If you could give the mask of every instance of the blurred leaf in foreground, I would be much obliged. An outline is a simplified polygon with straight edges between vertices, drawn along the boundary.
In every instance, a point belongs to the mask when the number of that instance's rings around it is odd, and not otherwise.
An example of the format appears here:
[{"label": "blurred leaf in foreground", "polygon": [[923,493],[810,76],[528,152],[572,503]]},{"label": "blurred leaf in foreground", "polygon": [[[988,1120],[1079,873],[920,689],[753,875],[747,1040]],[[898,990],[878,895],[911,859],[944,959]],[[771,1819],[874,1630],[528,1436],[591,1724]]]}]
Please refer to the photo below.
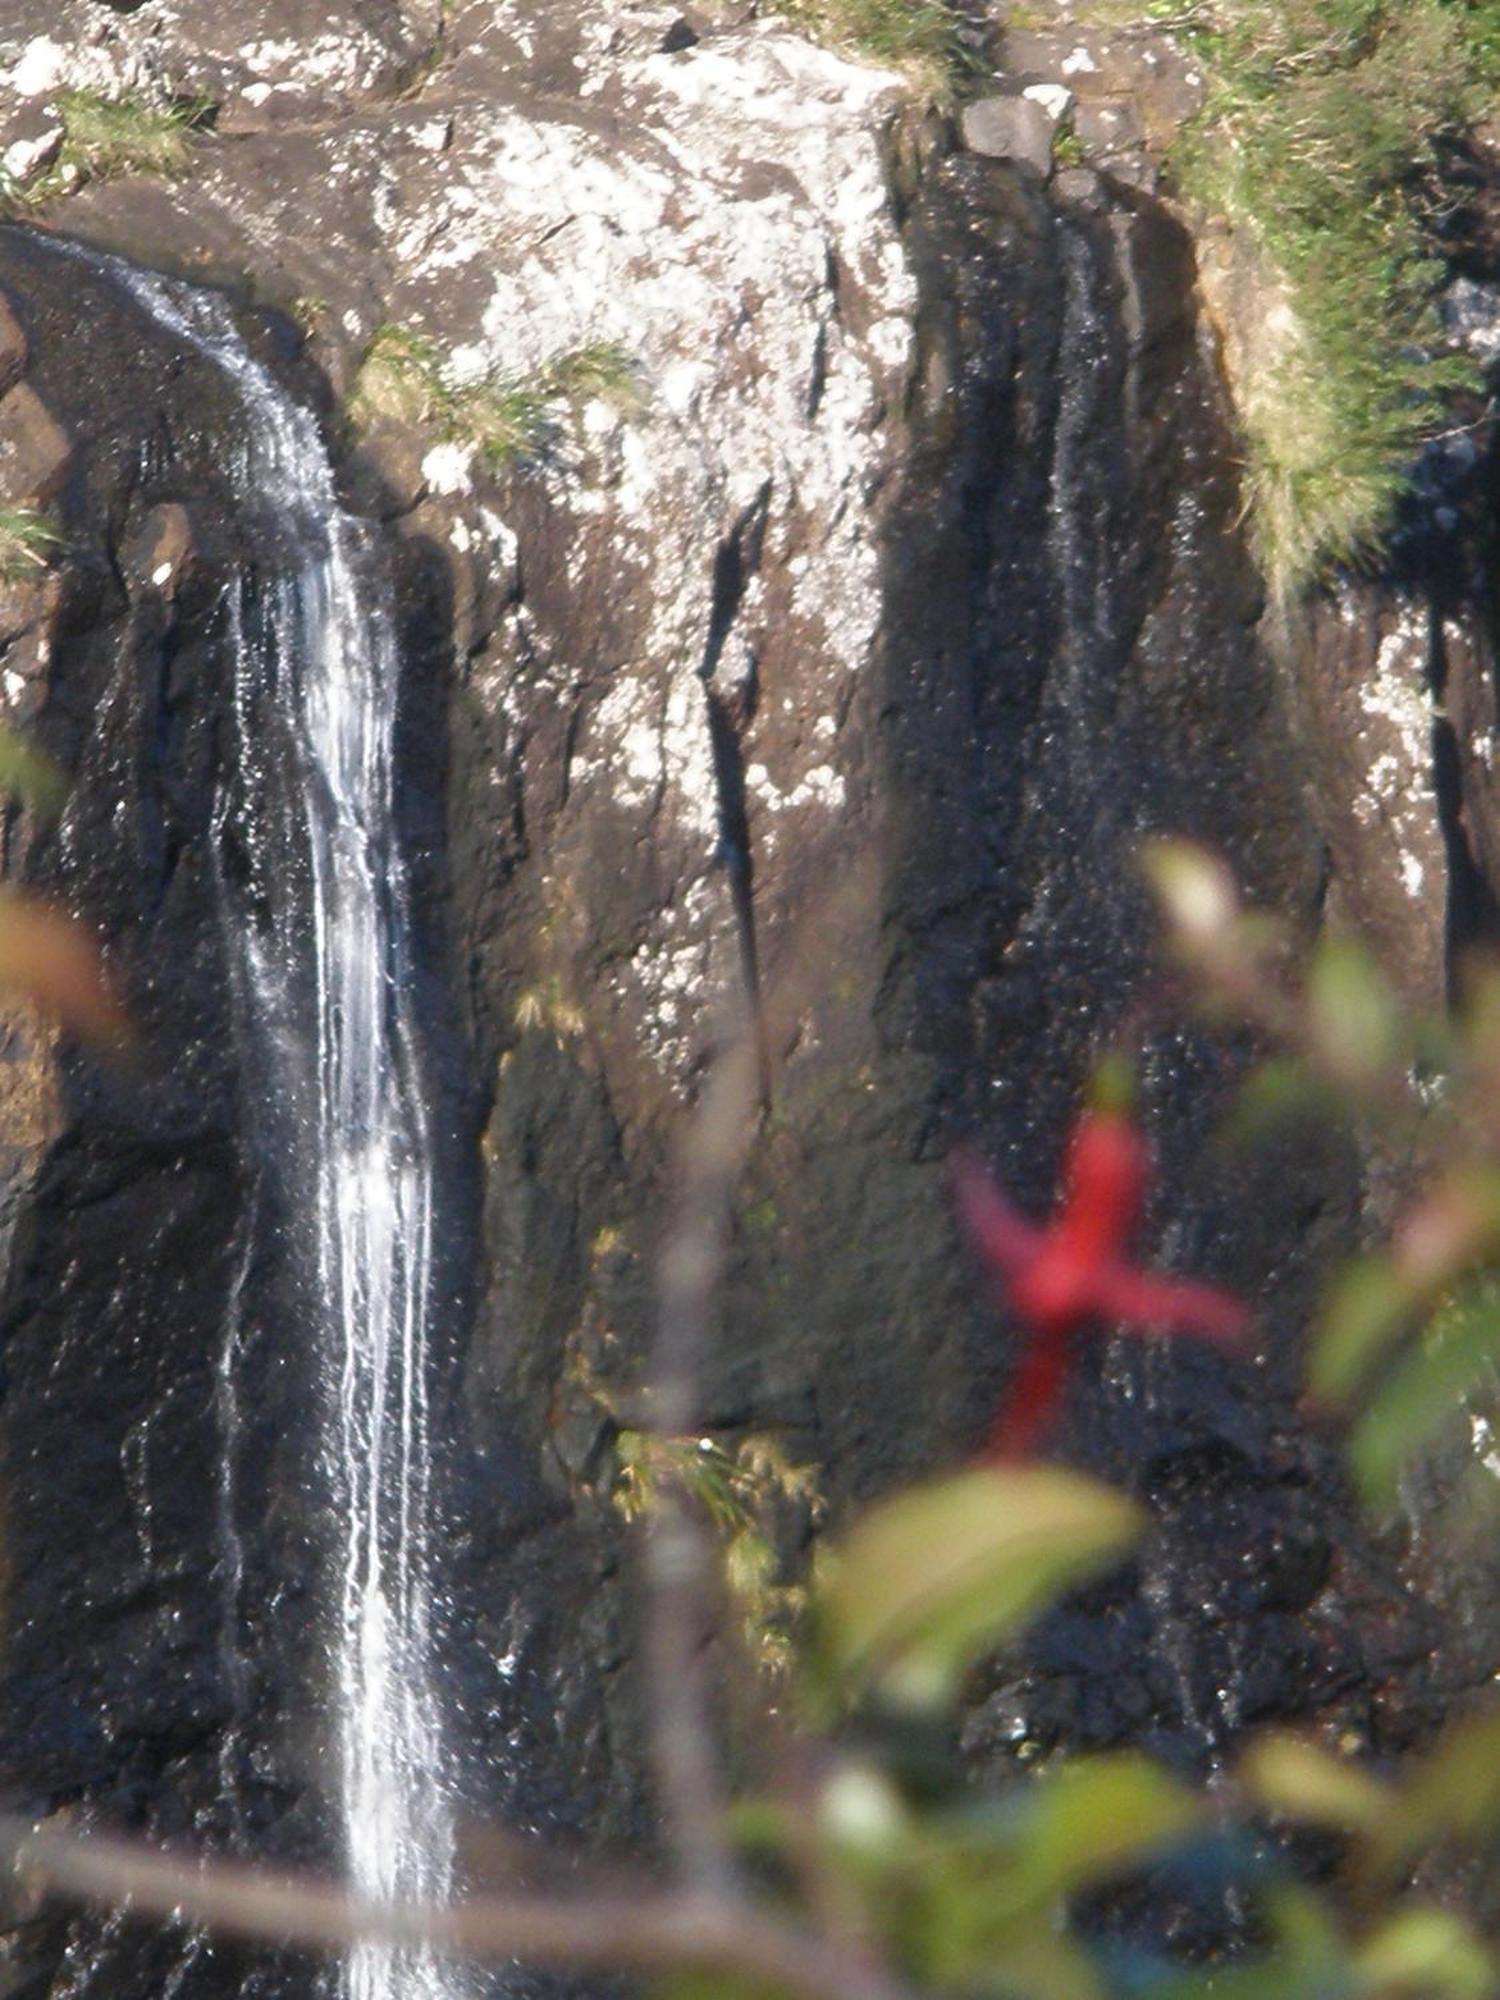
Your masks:
[{"label": "blurred leaf in foreground", "polygon": [[917,1488],[873,1509],[854,1525],[832,1565],[823,1600],[824,1624],[837,1666],[857,1683],[877,1683],[884,1695],[902,1705],[927,1706],[947,1700],[974,1659],[1009,1637],[1070,1587],[1109,1566],[1133,1546],[1146,1520],[1137,1503],[1090,1478],[1049,1465],[982,1465],[939,1483]]},{"label": "blurred leaf in foreground", "polygon": [[85,926],[63,912],[31,896],[7,888],[0,891],[0,987],[29,1000],[57,1018],[67,1028],[97,1045],[115,1045],[128,1036],[128,1020],[106,977],[97,944]]},{"label": "blurred leaf in foreground", "polygon": [[1307,1737],[1280,1731],[1265,1734],[1251,1744],[1238,1766],[1239,1781],[1253,1804],[1260,1809],[1306,1824],[1353,1832],[1369,1830],[1379,1825],[1392,1809],[1392,1795],[1387,1787],[1354,1762],[1332,1753]]},{"label": "blurred leaf in foreground", "polygon": [[1349,1448],[1350,1464],[1362,1493],[1371,1505],[1388,1506],[1394,1498],[1403,1468],[1439,1427],[1459,1414],[1468,1395],[1490,1379],[1500,1341],[1500,1282],[1490,1275],[1476,1280],[1436,1315],[1422,1337],[1383,1384],[1353,1430]]},{"label": "blurred leaf in foreground", "polygon": [[1491,1833],[1500,1822],[1500,1707],[1487,1706],[1452,1723],[1413,1772],[1388,1813],[1367,1839],[1358,1870],[1367,1883],[1384,1881],[1397,1872],[1407,1858],[1447,1839],[1475,1839]]},{"label": "blurred leaf in foreground", "polygon": [[68,790],[67,780],[54,762],[43,753],[34,749],[17,731],[0,722],[0,791],[17,798],[48,818],[60,811]]},{"label": "blurred leaf in foreground", "polygon": [[1137,1751],[1082,1758],[1036,1786],[1027,1804],[1025,1831],[1001,1894],[1028,1899],[1070,1894],[1113,1877],[1178,1844],[1205,1823],[1206,1805],[1159,1764]]},{"label": "blurred leaf in foreground", "polygon": [[1411,1994],[1424,1996],[1424,2000],[1486,2000],[1500,1985],[1494,1958],[1474,1929],[1453,1911],[1424,1906],[1403,1912],[1376,1931],[1356,1952],[1353,1968],[1359,1989],[1377,1995]]}]

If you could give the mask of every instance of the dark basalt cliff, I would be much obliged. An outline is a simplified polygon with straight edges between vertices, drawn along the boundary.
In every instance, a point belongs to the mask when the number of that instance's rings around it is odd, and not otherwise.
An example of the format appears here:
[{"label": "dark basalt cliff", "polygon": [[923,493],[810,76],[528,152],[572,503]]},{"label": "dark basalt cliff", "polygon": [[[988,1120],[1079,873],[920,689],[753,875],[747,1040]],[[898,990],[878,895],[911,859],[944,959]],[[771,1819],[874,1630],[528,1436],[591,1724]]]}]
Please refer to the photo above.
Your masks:
[{"label": "dark basalt cliff", "polygon": [[[1413,514],[1397,576],[1345,586],[1291,621],[1270,618],[1241,533],[1231,416],[1184,226],[1150,190],[1084,171],[1046,181],[898,120],[898,88],[778,30],[655,9],[459,8],[443,36],[419,7],[107,6],[22,4],[0,33],[11,76],[209,90],[224,108],[191,182],[101,185],[47,212],[44,227],[228,289],[256,350],[328,421],[350,505],[386,523],[409,661],[398,740],[439,1142],[445,1648],[468,1811],[589,1844],[640,1830],[631,1604],[605,1395],[629,1390],[650,1329],[651,1274],[678,1127],[750,956],[768,993],[796,962],[811,997],[772,1055],[774,1099],[749,1175],[705,1425],[725,1438],[761,1429],[818,1467],[835,1511],[975,1445],[1011,1360],[950,1219],[943,1155],[963,1135],[1037,1208],[1089,1061],[1121,1030],[1138,1038],[1161,1185],[1145,1236],[1153,1255],[1255,1299],[1265,1351],[1254,1361],[1120,1343],[1089,1354],[1067,1410],[1066,1449],[1147,1497],[1157,1522],[1141,1561],[976,1690],[968,1748],[983,1763],[1032,1743],[1144,1741],[1200,1761],[1254,1719],[1322,1715],[1385,1746],[1405,1742],[1491,1669],[1493,1633],[1454,1615],[1420,1545],[1357,1527],[1327,1449],[1294,1419],[1298,1344],[1320,1273],[1387,1200],[1382,1165],[1318,1132],[1245,1156],[1211,1143],[1247,1051],[1189,1031],[1161,1000],[1134,844],[1160,828],[1221,846],[1252,894],[1310,937],[1331,916],[1360,923],[1411,992],[1441,994],[1454,945],[1487,932],[1493,906],[1487,460]],[[307,1475],[305,1362],[263,1330],[224,1377],[225,1329],[249,1287],[259,1328],[294,1317],[296,1273],[244,1248],[267,1184],[247,1132],[255,1096],[224,963],[216,796],[237,784],[222,586],[257,550],[231,478],[237,419],[215,378],[109,280],[16,224],[0,228],[0,286],[18,324],[0,417],[0,498],[47,498],[67,528],[65,559],[0,599],[0,671],[10,711],[77,781],[60,826],[11,813],[8,865],[97,925],[138,1029],[133,1053],[112,1069],[16,1020],[3,1047],[5,1603],[0,1771],[25,1805],[287,1857],[327,1857],[314,1592],[324,1529]],[[604,333],[637,356],[637,401],[591,404],[549,457],[502,474],[387,417],[362,438],[339,415],[359,349],[379,322],[420,323],[467,368],[522,368]],[[244,1968],[224,1951],[51,1916],[9,1934],[6,1991],[149,1993],[183,1960],[190,1989],[239,1986]]]}]

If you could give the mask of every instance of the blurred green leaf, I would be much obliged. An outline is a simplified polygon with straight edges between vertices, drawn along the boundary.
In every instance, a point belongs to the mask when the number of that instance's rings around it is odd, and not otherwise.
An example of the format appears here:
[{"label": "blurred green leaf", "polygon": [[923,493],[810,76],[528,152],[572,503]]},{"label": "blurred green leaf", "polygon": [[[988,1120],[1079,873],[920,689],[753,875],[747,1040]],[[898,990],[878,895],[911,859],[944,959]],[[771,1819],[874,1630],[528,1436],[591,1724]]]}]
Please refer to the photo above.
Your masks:
[{"label": "blurred green leaf", "polygon": [[951,1957],[948,1964],[933,1964],[928,1971],[933,1981],[971,1991],[1023,1996],[1033,2000],[1103,2000],[1104,1989],[1097,1968],[1086,1950],[1048,1919],[1016,1927],[998,1938],[986,1939],[980,1950]]},{"label": "blurred green leaf", "polygon": [[1307,1026],[1322,1066],[1341,1088],[1359,1093],[1381,1083],[1400,1060],[1400,1014],[1388,984],[1373,956],[1361,943],[1346,934],[1326,937],[1312,956],[1304,995]]},{"label": "blurred green leaf", "polygon": [[1500,1288],[1493,1277],[1478,1279],[1434,1317],[1416,1345],[1382,1387],[1353,1430],[1349,1447],[1350,1464],[1363,1495],[1374,1505],[1385,1506],[1394,1498],[1402,1468],[1435,1431],[1461,1409],[1466,1396],[1488,1379],[1500,1341]]},{"label": "blurred green leaf", "polygon": [[1278,1127],[1312,1120],[1325,1121],[1338,1110],[1333,1094],[1321,1080],[1311,1074],[1301,1057],[1275,1056],[1260,1063],[1245,1077],[1228,1123],[1227,1137],[1236,1144],[1249,1144],[1264,1138]]},{"label": "blurred green leaf", "polygon": [[69,787],[66,779],[51,759],[28,744],[20,734],[8,725],[0,723],[0,791],[15,797],[48,817],[55,816],[65,801]]},{"label": "blurred green leaf", "polygon": [[1412,1992],[1425,1996],[1444,1996],[1444,2000],[1485,2000],[1497,1989],[1497,1970],[1492,1955],[1470,1925],[1450,1910],[1427,1907],[1405,1911],[1380,1928],[1355,1954],[1354,1967],[1360,1985],[1366,1992],[1382,1994]]},{"label": "blurred green leaf", "polygon": [[1024,1826],[1008,1879],[996,1892],[1032,1900],[1071,1893],[1117,1874],[1174,1845],[1206,1823],[1202,1800],[1147,1756],[1132,1751],[1077,1760],[1038,1784],[1027,1804]]},{"label": "blurred green leaf", "polygon": [[1385,1255],[1371,1254],[1352,1259],[1337,1275],[1312,1336],[1308,1375],[1309,1394],[1320,1403],[1337,1405],[1349,1400],[1374,1364],[1399,1337],[1410,1311],[1409,1296]]},{"label": "blurred green leaf", "polygon": [[1293,1820],[1352,1832],[1376,1827],[1391,1810],[1392,1795],[1388,1788],[1352,1761],[1331,1753],[1310,1739],[1287,1732],[1270,1732],[1254,1741],[1239,1762],[1237,1777],[1255,1806]]},{"label": "blurred green leaf", "polygon": [[1486,1834],[1500,1822],[1500,1707],[1487,1707],[1451,1723],[1399,1792],[1392,1809],[1366,1842],[1358,1863],[1366,1883],[1385,1880],[1408,1856],[1424,1851],[1445,1838],[1470,1839]]},{"label": "blurred green leaf", "polygon": [[976,1467],[937,1484],[919,1487],[873,1509],[854,1525],[830,1571],[823,1599],[824,1627],[836,1666],[857,1682],[878,1682],[886,1699],[911,1707],[945,1702],[974,1658],[1011,1636],[1074,1584],[1110,1565],[1128,1550],[1145,1526],[1145,1514],[1130,1498],[1079,1474],[1050,1465]]},{"label": "blurred green leaf", "polygon": [[1351,1988],[1348,1950],[1333,1923],[1324,1900],[1311,1890],[1286,1884],[1265,1898],[1263,1913],[1269,1949],[1257,1957],[1156,1986],[1151,2000],[1335,2000]]}]

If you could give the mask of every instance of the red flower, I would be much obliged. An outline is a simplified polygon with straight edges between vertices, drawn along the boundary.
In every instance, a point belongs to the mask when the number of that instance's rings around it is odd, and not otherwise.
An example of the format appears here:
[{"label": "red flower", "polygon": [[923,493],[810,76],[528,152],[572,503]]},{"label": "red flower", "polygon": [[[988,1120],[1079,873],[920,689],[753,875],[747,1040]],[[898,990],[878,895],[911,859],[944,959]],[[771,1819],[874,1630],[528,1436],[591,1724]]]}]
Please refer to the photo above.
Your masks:
[{"label": "red flower", "polygon": [[1029,1330],[1016,1375],[992,1432],[990,1450],[996,1457],[1028,1456],[1056,1410],[1071,1362],[1074,1334],[1089,1320],[1147,1333],[1190,1332],[1220,1344],[1235,1345],[1248,1329],[1250,1313],[1239,1301],[1212,1287],[1156,1274],[1127,1262],[1126,1243],[1141,1210],[1149,1172],[1149,1152],[1138,1130],[1117,1110],[1087,1110],[1078,1118],[1067,1148],[1061,1206],[1051,1223],[1041,1228],[1021,1218],[974,1154],[960,1151],[950,1162],[959,1212],[998,1288]]}]

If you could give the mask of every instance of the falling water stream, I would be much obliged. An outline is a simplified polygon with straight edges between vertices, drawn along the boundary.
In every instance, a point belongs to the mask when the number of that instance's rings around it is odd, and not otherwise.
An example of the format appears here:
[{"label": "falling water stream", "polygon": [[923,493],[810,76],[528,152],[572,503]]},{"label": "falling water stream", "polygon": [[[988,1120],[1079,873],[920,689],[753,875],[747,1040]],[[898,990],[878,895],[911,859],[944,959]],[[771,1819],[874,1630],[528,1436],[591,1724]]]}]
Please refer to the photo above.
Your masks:
[{"label": "falling water stream", "polygon": [[[60,245],[110,272],[157,324],[208,361],[230,385],[244,422],[233,478],[255,556],[230,585],[226,604],[239,772],[220,789],[216,849],[231,819],[255,920],[232,927],[230,956],[243,1020],[258,1052],[263,1096],[298,1138],[283,1150],[287,1211],[311,1218],[312,1318],[325,1405],[317,1477],[334,1501],[337,1603],[330,1608],[332,1723],[346,1864],[356,1892],[376,1900],[442,1900],[449,1891],[454,1840],[441,1780],[441,1727],[432,1666],[432,1521],[427,1363],[432,1207],[431,1149],[411,1001],[405,871],[394,833],[392,747],[400,668],[391,594],[367,529],[341,509],[319,427],[246,347],[220,297]],[[437,2000],[456,1991],[454,1972],[424,1949],[369,1946],[351,1952],[342,1977],[349,2000]],[[223,1396],[232,1403],[238,1299],[225,1347]],[[291,760],[292,778],[268,782],[269,761]]]}]

